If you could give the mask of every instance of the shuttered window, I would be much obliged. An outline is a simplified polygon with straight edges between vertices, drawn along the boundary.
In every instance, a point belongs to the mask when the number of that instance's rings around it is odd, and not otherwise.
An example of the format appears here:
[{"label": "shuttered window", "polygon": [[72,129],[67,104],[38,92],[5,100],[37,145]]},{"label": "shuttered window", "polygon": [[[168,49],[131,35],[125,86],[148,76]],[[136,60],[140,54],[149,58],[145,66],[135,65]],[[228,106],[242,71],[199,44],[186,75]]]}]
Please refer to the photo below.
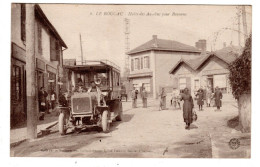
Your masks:
[{"label": "shuttered window", "polygon": [[135,62],[134,69],[136,70],[140,69],[139,58],[135,58]]},{"label": "shuttered window", "polygon": [[26,8],[25,4],[21,4],[21,39],[24,43],[26,40],[26,31],[25,27],[26,17]]},{"label": "shuttered window", "polygon": [[145,56],[147,57],[144,57],[144,68],[150,68],[150,63],[149,56]]},{"label": "shuttered window", "polygon": [[53,61],[57,61],[56,48],[56,42],[55,38],[51,37],[50,38],[50,60]]}]

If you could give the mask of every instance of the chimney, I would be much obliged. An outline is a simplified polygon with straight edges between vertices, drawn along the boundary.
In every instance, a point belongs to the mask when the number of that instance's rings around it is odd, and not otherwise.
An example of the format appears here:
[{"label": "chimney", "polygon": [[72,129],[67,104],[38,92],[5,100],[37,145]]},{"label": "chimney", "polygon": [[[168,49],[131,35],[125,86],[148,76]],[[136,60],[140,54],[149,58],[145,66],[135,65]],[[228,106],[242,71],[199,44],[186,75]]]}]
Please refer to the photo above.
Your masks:
[{"label": "chimney", "polygon": [[157,35],[153,35],[152,37],[154,42],[153,45],[153,47],[158,47],[157,39]]},{"label": "chimney", "polygon": [[226,48],[226,42],[223,43],[223,48]]},{"label": "chimney", "polygon": [[205,39],[200,39],[202,40],[197,40],[199,41],[195,43],[195,47],[202,52],[205,53],[207,49],[206,50],[207,46],[206,41]]}]

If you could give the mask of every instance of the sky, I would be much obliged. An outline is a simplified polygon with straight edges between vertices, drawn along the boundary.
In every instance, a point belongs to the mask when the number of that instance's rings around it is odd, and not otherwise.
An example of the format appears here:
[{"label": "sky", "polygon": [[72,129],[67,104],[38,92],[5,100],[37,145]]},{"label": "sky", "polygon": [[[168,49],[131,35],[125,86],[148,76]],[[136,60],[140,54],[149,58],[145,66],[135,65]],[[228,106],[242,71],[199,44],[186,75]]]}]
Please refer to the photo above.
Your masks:
[{"label": "sky", "polygon": [[[207,39],[207,51],[222,49],[224,41],[228,46],[232,40],[232,45],[238,45],[238,27],[237,10],[236,6],[195,5],[100,5],[68,4],[39,4],[47,17],[57,30],[69,48],[64,51],[64,58],[75,58],[80,61],[81,52],[80,45],[80,33],[82,40],[82,47],[84,60],[88,60],[107,59],[112,61],[119,65],[122,70],[124,66],[125,50],[125,24],[124,19],[127,18],[130,20],[129,29],[129,42],[130,50],[152,39],[152,35],[157,35],[157,38],[174,40],[188,45],[195,46],[195,42],[201,39]],[[246,8],[248,32],[251,32],[251,7],[247,6]],[[242,21],[241,17],[241,44],[244,44]],[[220,34],[216,35],[217,31]]]}]

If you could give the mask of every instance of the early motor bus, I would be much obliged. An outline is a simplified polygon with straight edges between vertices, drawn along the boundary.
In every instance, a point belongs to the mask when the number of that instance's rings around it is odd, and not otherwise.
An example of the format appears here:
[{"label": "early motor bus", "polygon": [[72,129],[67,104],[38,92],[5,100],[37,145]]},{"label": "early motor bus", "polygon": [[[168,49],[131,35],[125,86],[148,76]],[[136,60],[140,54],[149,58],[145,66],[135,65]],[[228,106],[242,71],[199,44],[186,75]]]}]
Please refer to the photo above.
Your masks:
[{"label": "early motor bus", "polygon": [[[97,126],[101,128],[105,132],[109,132],[110,123],[115,120],[120,121],[122,120],[122,108],[120,88],[120,68],[113,63],[107,60],[100,60],[98,61],[85,61],[79,65],[65,65],[66,77],[66,81],[65,85],[71,94],[68,98],[69,103],[69,107],[60,107],[59,124],[59,131],[61,135],[66,134],[66,130],[72,126],[76,127],[93,126]],[[93,92],[92,89],[96,89]]]}]

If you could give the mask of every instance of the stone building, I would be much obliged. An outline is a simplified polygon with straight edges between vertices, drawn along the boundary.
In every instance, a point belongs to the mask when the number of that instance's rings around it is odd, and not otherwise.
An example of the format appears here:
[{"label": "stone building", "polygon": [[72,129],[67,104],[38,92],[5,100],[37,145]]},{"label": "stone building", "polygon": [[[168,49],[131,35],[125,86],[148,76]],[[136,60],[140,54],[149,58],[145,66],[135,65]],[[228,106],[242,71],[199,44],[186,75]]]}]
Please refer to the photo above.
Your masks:
[{"label": "stone building", "polygon": [[[167,93],[172,91],[173,81],[169,72],[176,63],[182,58],[192,58],[196,57],[200,55],[203,50],[204,52],[206,48],[206,42],[204,41],[200,42],[200,49],[172,40],[161,39],[157,38],[157,35],[153,35],[153,38],[149,41],[131,50],[127,54],[129,55],[130,73],[128,79],[133,88],[140,90],[141,87],[145,87],[148,92],[149,96],[156,98],[159,92],[162,87],[166,88]],[[201,46],[204,44],[205,46]]]},{"label": "stone building", "polygon": [[[66,44],[64,42],[54,27],[50,22],[38,4],[36,4],[35,7],[35,56],[36,70],[35,68],[36,76],[36,93],[41,87],[45,87],[46,90],[49,94],[51,90],[55,91],[58,96],[59,92],[59,88],[60,78],[62,78],[63,62],[63,50],[67,48]],[[26,119],[26,29],[25,25],[26,15],[26,4],[12,4],[11,13],[11,125],[15,125],[17,121],[21,122]]]}]

